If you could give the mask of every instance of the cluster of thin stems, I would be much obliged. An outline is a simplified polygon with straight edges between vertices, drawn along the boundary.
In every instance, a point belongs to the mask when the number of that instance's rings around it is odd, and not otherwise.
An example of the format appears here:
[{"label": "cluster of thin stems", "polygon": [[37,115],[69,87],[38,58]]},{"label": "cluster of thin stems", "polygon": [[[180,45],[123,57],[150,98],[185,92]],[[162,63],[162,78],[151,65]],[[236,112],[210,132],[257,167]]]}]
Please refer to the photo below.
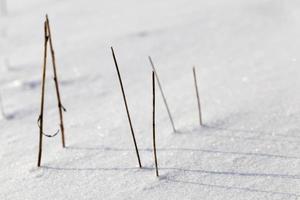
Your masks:
[{"label": "cluster of thin stems", "polygon": [[[62,143],[63,149],[65,146],[64,128],[63,119],[63,112],[65,109],[62,105],[61,100],[58,80],[57,75],[55,55],[52,40],[49,21],[47,14],[46,19],[44,23],[44,53],[43,60],[42,81],[41,98],[40,113],[38,121],[39,129],[39,144],[38,161],[37,166],[40,167],[41,163],[42,153],[43,135],[51,137],[53,136],[44,134],[43,130],[44,120],[44,111],[45,93],[46,71],[48,45],[49,43],[51,54],[55,86],[58,105],[58,109],[60,120],[60,127]],[[152,114],[152,122],[153,144],[153,149],[155,165],[156,172],[156,176],[159,177],[156,144],[155,118],[155,82],[157,82],[165,107],[169,117],[170,122],[174,132],[176,132],[174,121],[172,116],[163,90],[156,70],[152,60],[150,56],[148,57],[152,70],[152,106],[153,110]],[[135,149],[139,167],[142,168],[142,166],[138,148],[133,127],[128,106],[123,84],[120,72],[115,54],[113,48],[111,47],[112,54],[118,77],[120,85],[125,108]],[[193,67],[193,71],[194,81],[196,93],[199,116],[199,122],[202,126],[202,120],[200,100],[197,83],[195,67]],[[1,101],[1,97],[0,95],[1,111],[4,113]]]}]

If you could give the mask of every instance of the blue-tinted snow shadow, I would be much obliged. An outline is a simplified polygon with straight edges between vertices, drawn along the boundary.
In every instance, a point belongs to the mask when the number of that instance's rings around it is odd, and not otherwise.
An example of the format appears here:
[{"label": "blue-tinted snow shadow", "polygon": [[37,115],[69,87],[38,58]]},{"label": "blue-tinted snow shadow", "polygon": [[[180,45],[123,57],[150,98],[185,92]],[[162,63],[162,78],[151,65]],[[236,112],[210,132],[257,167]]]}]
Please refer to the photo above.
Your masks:
[{"label": "blue-tinted snow shadow", "polygon": [[33,113],[36,110],[33,108],[29,108],[31,109],[21,109],[8,112],[7,111],[3,111],[3,113],[0,113],[0,115],[3,115],[0,117],[0,121],[1,119],[9,121],[12,120],[18,119],[22,119]]},{"label": "blue-tinted snow shadow", "polygon": [[[214,154],[223,154],[248,156],[261,157],[273,158],[290,159],[300,159],[300,157],[290,156],[271,154],[263,153],[243,152],[228,151],[218,150],[205,149],[187,148],[157,148],[157,152],[198,152]],[[78,147],[74,146],[76,147],[66,147],[67,149],[72,150],[77,150],[96,151],[100,151],[104,152],[108,151],[123,152],[132,152],[136,150],[132,149],[121,148],[105,147]],[[146,148],[142,149],[139,149],[140,152],[151,152],[154,150],[151,148]]]},{"label": "blue-tinted snow shadow", "polygon": [[[42,169],[52,170],[65,171],[129,171],[127,170],[137,171],[142,170],[138,167],[107,167],[109,168],[101,167],[97,167],[93,168],[85,167],[80,168],[74,167],[67,167],[49,166],[41,166]],[[141,169],[148,170],[153,170],[150,168],[143,168]]]},{"label": "blue-tinted snow shadow", "polygon": [[[39,89],[41,85],[41,80],[39,79],[35,79],[33,80],[27,80],[23,81],[21,85],[22,89],[26,89],[30,90]],[[82,77],[73,78],[75,79],[60,80],[59,83],[62,86],[67,86],[72,85],[76,83],[81,82],[84,80],[86,80],[85,78],[87,77],[83,76],[80,76]],[[49,82],[54,79],[49,77],[46,81]]]},{"label": "blue-tinted snow shadow", "polygon": [[238,187],[221,185],[204,183],[200,182],[189,181],[172,179],[173,178],[166,178],[165,180],[168,182],[172,183],[185,184],[197,185],[200,186],[214,188],[218,188],[228,190],[233,190],[250,192],[267,194],[274,195],[281,195],[291,197],[295,197],[296,200],[300,195],[299,195],[295,193],[277,192],[275,191],[269,191],[265,190],[255,189],[244,187]]},{"label": "blue-tinted snow shadow", "polygon": [[[223,138],[229,138],[243,140],[266,141],[283,142],[300,143],[300,136],[296,133],[300,133],[300,129],[294,129],[291,131],[285,131],[278,133],[274,134],[274,131],[269,131],[247,128],[248,127],[242,128],[235,128],[236,125],[240,124],[241,119],[253,122],[253,116],[256,120],[258,114],[254,112],[249,112],[247,111],[243,112],[242,111],[238,112],[228,113],[227,115],[212,121],[206,122],[202,125],[185,127],[178,129],[173,133],[177,135],[192,134],[199,134],[202,136],[211,136]],[[241,134],[239,135],[221,135],[217,133],[222,132],[237,134]],[[247,133],[253,136],[239,136],[243,134],[241,133]],[[287,135],[292,132],[294,135]],[[270,138],[263,138],[268,137]]]},{"label": "blue-tinted snow shadow", "polygon": [[[186,173],[186,172],[191,173],[196,173],[213,175],[230,176],[254,177],[261,177],[272,178],[287,179],[300,180],[300,175],[277,174],[261,173],[234,172],[232,171],[220,171],[204,170],[190,169],[171,167],[160,167],[158,171],[180,171]],[[297,199],[300,195],[293,193],[289,193],[270,191],[255,189],[244,187],[237,187],[222,185],[210,184],[199,182],[190,181],[182,180],[178,180],[168,176],[167,174],[162,174],[158,180],[169,182],[183,184],[189,184],[202,186],[216,188],[220,188],[230,190],[238,190],[242,191],[262,193],[266,193],[274,195],[286,195],[292,197],[292,196]],[[144,167],[141,169],[137,167],[115,167],[107,168],[99,167],[91,168],[59,167],[47,166],[43,166],[42,169],[60,171],[121,171],[119,172],[126,171],[132,171],[133,173],[145,171],[153,171],[156,169],[152,167]]]},{"label": "blue-tinted snow shadow", "polygon": [[[183,128],[178,130],[173,134],[178,135],[184,135],[188,134],[193,135],[198,134],[199,136],[206,137],[211,137],[211,136],[220,138],[229,139],[233,139],[249,141],[262,141],[283,142],[295,143],[299,144],[300,142],[300,137],[295,136],[277,135],[272,135],[272,132],[266,132],[258,130],[250,130],[238,129],[208,125],[204,125],[202,126],[194,127],[191,129],[187,129]],[[245,136],[229,135],[225,135],[215,134],[219,132],[238,133],[248,133],[257,134],[253,136]],[[268,136],[273,138],[264,138],[256,135]],[[287,138],[291,138],[288,141]],[[279,139],[276,138],[281,138]]]},{"label": "blue-tinted snow shadow", "polygon": [[[214,175],[238,176],[247,177],[265,177],[272,178],[289,179],[300,180],[300,175],[279,174],[269,173],[252,173],[244,172],[224,171],[214,171],[210,170],[194,169],[189,169],[173,167],[159,167],[159,170],[170,171],[177,171],[193,173],[207,174]],[[66,167],[49,166],[43,166],[40,168],[45,169],[53,170],[70,171],[122,171],[135,170],[133,171],[140,170],[153,170],[156,168],[150,167],[145,167],[141,168],[135,167],[111,167],[105,168],[101,167],[89,168]]]},{"label": "blue-tinted snow shadow", "polygon": [[[12,120],[17,117],[15,116],[18,114],[14,113],[9,113],[11,114],[2,114],[3,119],[6,120]],[[1,121],[1,117],[0,119]]]},{"label": "blue-tinted snow shadow", "polygon": [[244,172],[226,171],[214,171],[210,170],[194,169],[177,168],[173,167],[175,168],[159,168],[162,170],[169,170],[187,172],[193,173],[197,173],[213,175],[223,175],[232,176],[251,177],[265,177],[272,178],[289,179],[300,180],[300,175],[279,174],[269,173],[254,173]]}]

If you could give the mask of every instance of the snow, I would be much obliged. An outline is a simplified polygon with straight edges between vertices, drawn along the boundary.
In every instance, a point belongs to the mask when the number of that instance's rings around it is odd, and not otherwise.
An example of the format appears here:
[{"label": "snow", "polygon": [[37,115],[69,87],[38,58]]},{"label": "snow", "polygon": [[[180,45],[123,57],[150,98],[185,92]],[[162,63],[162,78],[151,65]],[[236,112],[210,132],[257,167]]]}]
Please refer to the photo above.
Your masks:
[{"label": "snow", "polygon": [[[297,199],[300,195],[300,139],[299,135],[300,108],[299,104],[300,74],[299,62],[300,38],[300,2],[296,0],[216,0],[212,1],[196,0],[185,1],[181,0],[150,1],[142,0],[111,1],[105,0],[98,1],[66,0],[62,1],[38,0],[11,0],[7,2],[8,16],[0,17],[0,90],[7,119],[0,117],[0,199],[198,199],[227,200],[242,199]],[[46,12],[49,16],[56,55],[63,104],[67,109],[65,116],[66,149],[61,148],[61,137],[45,138],[41,169],[36,167],[38,146],[38,128],[36,123],[39,113],[43,48],[43,22]],[[157,152],[160,177],[156,178],[152,147],[152,108],[151,67],[147,57],[151,55],[161,80],[178,132],[173,133],[161,96],[157,89]],[[49,58],[47,70],[45,132],[54,133],[59,127],[59,122],[53,77]],[[115,68],[109,46],[114,47],[123,80],[143,167],[139,169]],[[196,98],[192,70],[195,64],[197,72],[204,126],[199,128]]]}]

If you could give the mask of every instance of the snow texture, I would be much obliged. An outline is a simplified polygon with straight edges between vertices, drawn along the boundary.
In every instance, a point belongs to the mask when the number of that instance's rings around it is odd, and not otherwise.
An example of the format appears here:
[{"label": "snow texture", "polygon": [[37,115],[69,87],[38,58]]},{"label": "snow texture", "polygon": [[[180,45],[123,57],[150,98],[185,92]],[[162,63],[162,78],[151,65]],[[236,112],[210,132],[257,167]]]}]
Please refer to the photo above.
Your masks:
[{"label": "snow texture", "polygon": [[[162,1],[130,0],[117,1],[101,0],[60,0],[8,0],[7,5],[7,14],[0,17],[0,90],[6,117],[0,116],[0,199],[7,200],[58,199],[62,200],[71,199],[179,199],[240,200],[260,199],[269,200],[298,199],[300,195],[300,78],[300,4],[299,0],[212,0],[166,0]],[[46,12],[49,16],[56,56],[63,105],[68,109],[65,118],[66,149],[61,148],[61,137],[44,138],[44,148],[41,168],[36,168],[39,131],[36,122],[39,114],[43,48],[43,23]],[[160,177],[156,179],[152,147],[152,106],[151,69],[148,59],[149,54],[156,65],[178,132],[173,132],[161,97],[157,89],[157,152]],[[45,132],[54,132],[60,127],[52,72],[49,58],[47,73],[45,116]],[[139,169],[115,68],[109,47],[114,46],[123,80],[143,167]],[[199,126],[195,91],[192,70],[194,64],[196,68],[203,114],[203,127]]]}]

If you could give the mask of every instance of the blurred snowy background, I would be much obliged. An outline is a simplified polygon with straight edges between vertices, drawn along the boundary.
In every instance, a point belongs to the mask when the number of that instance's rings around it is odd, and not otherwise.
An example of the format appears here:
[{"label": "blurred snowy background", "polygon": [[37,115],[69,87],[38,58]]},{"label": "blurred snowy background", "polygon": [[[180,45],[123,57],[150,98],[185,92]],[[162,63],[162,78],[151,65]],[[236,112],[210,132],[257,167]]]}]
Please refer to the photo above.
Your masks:
[{"label": "blurred snowy background", "polygon": [[[198,199],[297,199],[300,194],[300,94],[300,36],[300,0],[165,0],[161,1],[131,0],[89,0],[0,0],[0,92],[6,118],[0,115],[0,199]],[[66,138],[67,149],[61,149],[60,136],[51,139],[45,138],[42,167],[37,169],[38,128],[36,122],[39,113],[43,47],[43,23],[47,12],[49,16],[57,62],[58,74],[61,86],[62,103],[69,111],[65,114]],[[151,107],[151,68],[147,58],[150,54],[153,58],[173,114],[178,133],[173,133],[161,97],[157,91],[157,132],[158,162],[161,176],[158,180],[155,176],[152,150]],[[109,46],[114,46],[123,80],[144,169],[138,168],[129,128],[118,82]],[[46,132],[54,132],[59,124],[50,58],[48,64],[45,124]],[[204,128],[199,126],[192,72],[194,64],[198,73],[199,87],[202,103]]]}]

